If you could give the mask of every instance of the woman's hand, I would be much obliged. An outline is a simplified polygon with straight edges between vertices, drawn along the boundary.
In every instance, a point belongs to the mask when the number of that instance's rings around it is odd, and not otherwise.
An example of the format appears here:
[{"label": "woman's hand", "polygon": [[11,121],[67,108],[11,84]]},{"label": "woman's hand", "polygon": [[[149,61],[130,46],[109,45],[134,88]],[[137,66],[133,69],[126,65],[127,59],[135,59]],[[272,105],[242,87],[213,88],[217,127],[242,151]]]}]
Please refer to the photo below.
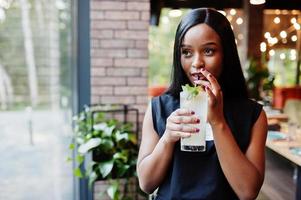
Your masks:
[{"label": "woman's hand", "polygon": [[203,68],[202,67],[201,72],[206,78],[210,82],[206,84],[203,84],[207,93],[208,97],[208,111],[207,120],[211,125],[212,126],[225,122],[225,120],[223,112],[223,96],[221,88],[218,82],[214,76],[209,72]]},{"label": "woman's hand", "polygon": [[192,126],[187,125],[190,124],[195,124],[200,123],[200,119],[198,118],[197,117],[193,111],[186,109],[182,109],[180,108],[171,113],[171,115],[167,118],[166,125],[166,129],[163,136],[165,137],[165,141],[169,143],[174,143],[178,141],[181,137],[185,138],[186,137],[190,137],[192,133],[193,134],[199,132],[199,130]]}]

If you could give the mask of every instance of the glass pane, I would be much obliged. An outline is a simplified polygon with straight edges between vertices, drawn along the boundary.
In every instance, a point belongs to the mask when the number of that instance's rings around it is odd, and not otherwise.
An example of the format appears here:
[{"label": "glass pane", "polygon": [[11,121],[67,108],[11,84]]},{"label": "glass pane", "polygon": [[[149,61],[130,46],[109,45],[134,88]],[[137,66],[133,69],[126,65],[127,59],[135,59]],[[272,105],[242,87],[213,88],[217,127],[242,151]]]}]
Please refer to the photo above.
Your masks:
[{"label": "glass pane", "polygon": [[71,136],[71,50],[71,0],[58,0],[54,1],[38,0],[0,0],[0,110],[0,178],[0,199],[12,200],[16,199],[33,200],[57,200],[72,199],[72,187],[73,183],[72,170],[72,162],[66,162],[67,158],[70,153],[68,146]]}]

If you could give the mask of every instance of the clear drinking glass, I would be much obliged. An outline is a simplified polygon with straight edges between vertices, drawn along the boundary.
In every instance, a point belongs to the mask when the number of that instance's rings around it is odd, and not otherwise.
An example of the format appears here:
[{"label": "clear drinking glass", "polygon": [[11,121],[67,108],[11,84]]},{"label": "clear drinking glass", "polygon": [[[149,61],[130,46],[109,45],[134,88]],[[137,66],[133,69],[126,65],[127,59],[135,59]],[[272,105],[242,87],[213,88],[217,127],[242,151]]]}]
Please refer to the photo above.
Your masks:
[{"label": "clear drinking glass", "polygon": [[206,150],[206,129],[207,111],[208,103],[207,96],[206,92],[202,91],[200,91],[198,95],[193,97],[192,97],[186,92],[182,91],[180,94],[180,108],[185,108],[194,111],[196,116],[200,119],[200,123],[196,124],[189,125],[199,129],[200,130],[198,133],[194,133],[188,138],[181,138],[181,150],[183,151],[198,152],[202,152]]}]

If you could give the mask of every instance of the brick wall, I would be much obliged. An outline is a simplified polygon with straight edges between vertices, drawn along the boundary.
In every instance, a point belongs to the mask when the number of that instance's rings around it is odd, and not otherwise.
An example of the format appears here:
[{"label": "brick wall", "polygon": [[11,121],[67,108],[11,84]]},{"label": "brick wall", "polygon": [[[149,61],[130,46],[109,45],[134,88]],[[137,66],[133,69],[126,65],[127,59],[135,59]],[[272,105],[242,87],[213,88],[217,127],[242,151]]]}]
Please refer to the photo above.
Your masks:
[{"label": "brick wall", "polygon": [[140,123],[143,118],[148,100],[147,93],[148,41],[148,33],[150,10],[150,4],[149,0],[91,0],[91,74],[91,103],[104,103],[129,104],[139,109],[140,115]]}]

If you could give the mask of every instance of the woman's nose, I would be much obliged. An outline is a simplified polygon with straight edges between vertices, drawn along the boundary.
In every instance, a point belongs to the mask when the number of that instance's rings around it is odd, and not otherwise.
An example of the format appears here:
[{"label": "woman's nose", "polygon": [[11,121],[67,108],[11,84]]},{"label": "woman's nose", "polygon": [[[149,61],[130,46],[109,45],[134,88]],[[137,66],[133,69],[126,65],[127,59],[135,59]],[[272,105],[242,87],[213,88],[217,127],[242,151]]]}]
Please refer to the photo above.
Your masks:
[{"label": "woman's nose", "polygon": [[196,57],[193,62],[192,65],[194,68],[204,68],[205,67],[205,63],[204,62],[200,57]]}]

